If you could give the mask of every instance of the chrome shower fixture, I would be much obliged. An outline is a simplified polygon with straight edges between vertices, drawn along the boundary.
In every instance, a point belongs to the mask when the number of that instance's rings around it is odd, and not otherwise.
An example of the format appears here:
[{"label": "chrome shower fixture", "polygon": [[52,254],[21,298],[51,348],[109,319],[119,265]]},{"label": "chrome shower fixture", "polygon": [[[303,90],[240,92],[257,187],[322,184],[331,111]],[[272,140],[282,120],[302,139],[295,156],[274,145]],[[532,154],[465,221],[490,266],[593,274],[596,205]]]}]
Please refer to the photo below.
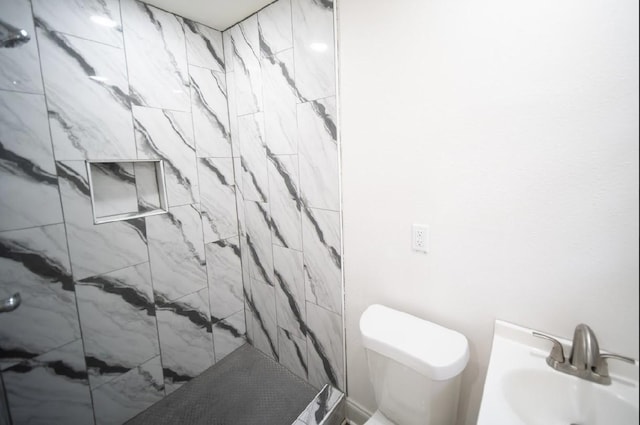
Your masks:
[{"label": "chrome shower fixture", "polygon": [[12,48],[28,42],[30,38],[29,34],[23,29],[19,29],[7,23],[0,19],[0,47]]}]

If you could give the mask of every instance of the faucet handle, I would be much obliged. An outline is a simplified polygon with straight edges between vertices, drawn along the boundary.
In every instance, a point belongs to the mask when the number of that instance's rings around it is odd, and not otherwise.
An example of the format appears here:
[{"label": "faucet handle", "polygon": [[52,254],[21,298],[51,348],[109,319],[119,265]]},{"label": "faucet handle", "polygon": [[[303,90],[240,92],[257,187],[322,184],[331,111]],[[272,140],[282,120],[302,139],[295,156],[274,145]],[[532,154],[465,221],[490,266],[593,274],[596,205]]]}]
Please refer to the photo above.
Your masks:
[{"label": "faucet handle", "polygon": [[547,359],[548,366],[554,367],[565,362],[564,349],[561,343],[556,339],[548,335],[533,331],[532,334],[533,336],[549,340],[553,343],[553,347]]},{"label": "faucet handle", "polygon": [[599,355],[598,361],[595,368],[594,367],[594,372],[604,378],[609,378],[608,364],[607,359],[613,359],[622,361],[628,363],[632,364],[636,364],[636,360],[632,358],[616,354],[610,353],[603,353]]}]

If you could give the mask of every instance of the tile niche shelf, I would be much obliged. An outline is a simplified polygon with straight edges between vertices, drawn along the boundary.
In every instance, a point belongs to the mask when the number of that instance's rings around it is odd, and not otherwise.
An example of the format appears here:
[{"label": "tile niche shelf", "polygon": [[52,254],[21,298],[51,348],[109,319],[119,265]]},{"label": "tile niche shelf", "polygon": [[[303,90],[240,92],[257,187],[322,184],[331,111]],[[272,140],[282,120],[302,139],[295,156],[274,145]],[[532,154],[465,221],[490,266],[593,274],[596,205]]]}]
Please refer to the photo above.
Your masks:
[{"label": "tile niche shelf", "polygon": [[163,160],[133,160],[99,161],[88,160],[86,163],[93,215],[94,224],[98,224],[131,219],[167,213],[168,207],[164,164]]}]

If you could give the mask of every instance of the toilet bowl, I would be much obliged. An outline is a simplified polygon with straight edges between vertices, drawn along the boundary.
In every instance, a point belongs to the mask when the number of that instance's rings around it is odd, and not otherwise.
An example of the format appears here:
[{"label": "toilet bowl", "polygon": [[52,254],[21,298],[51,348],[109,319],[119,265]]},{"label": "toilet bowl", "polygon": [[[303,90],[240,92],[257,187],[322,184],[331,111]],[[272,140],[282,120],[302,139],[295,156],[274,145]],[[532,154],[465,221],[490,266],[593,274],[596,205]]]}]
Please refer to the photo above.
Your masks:
[{"label": "toilet bowl", "polygon": [[453,425],[456,420],[461,374],[468,362],[469,356],[468,342],[464,335],[436,324],[384,306],[375,304],[368,307],[362,315],[360,321],[360,330],[367,357],[370,378],[374,391],[378,409],[365,425]]}]

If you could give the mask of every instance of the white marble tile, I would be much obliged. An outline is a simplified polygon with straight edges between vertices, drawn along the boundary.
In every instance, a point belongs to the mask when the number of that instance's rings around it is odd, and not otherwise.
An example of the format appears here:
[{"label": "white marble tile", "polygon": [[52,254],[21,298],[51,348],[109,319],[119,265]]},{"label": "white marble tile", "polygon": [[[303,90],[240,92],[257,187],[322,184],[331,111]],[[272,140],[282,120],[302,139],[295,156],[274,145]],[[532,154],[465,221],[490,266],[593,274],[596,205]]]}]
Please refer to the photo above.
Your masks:
[{"label": "white marble tile", "polygon": [[151,277],[148,262],[109,273],[80,280],[76,286],[76,292],[90,382],[93,388],[125,373],[141,364],[150,358],[158,355],[159,351]]},{"label": "white marble tile", "polygon": [[133,112],[138,159],[164,159],[168,201],[170,206],[174,206],[200,202],[199,194],[192,120],[190,113],[135,106]]},{"label": "white marble tile", "polygon": [[252,297],[248,304],[251,311],[252,319],[252,341],[254,346],[267,355],[278,361],[278,341],[275,300],[275,291],[273,287],[257,280],[253,279],[251,284],[252,290]]},{"label": "white marble tile", "polygon": [[81,337],[76,308],[76,301],[63,224],[57,224],[20,230],[0,232],[0,299],[8,298],[16,292],[20,292],[22,299],[21,306],[10,314],[0,314],[0,360],[4,364],[32,358]]},{"label": "white marble tile", "polygon": [[263,56],[270,56],[287,49],[292,48],[293,44],[291,9],[291,4],[290,0],[280,0],[271,4],[258,12],[259,31],[261,52]]},{"label": "white marble tile", "polygon": [[206,266],[200,214],[193,204],[170,208],[169,213],[146,218],[149,241],[149,252],[152,276],[156,297],[171,301],[207,287],[206,272]]},{"label": "white marble tile", "polygon": [[[335,410],[340,408],[339,404],[343,402],[344,398],[344,394],[339,390],[330,385],[326,384],[300,415],[297,420],[298,420],[307,425],[333,424],[335,422],[328,422],[333,419],[329,417],[343,413]],[[335,424],[341,424],[344,419],[344,415]]]},{"label": "white marble tile", "polygon": [[178,385],[188,381],[215,363],[208,300],[208,291],[207,288],[172,302],[157,302],[157,315],[164,379],[165,385]]},{"label": "white marble tile", "polygon": [[264,100],[265,131],[267,147],[272,154],[298,154],[298,140],[296,106],[300,99],[294,80],[293,50],[289,49],[277,55],[267,57],[262,59],[263,90]]},{"label": "white marble tile", "polygon": [[206,253],[209,288],[211,316],[213,322],[226,318],[235,313],[243,309],[244,305],[242,275],[240,255],[239,237],[236,237],[224,240],[213,242],[206,245]]},{"label": "white marble tile", "polygon": [[344,385],[343,330],[342,317],[312,303],[307,302],[307,322],[308,326],[307,337],[308,363],[309,370],[308,375],[310,384],[317,388],[321,388],[326,384],[330,384],[344,391]]},{"label": "white marble tile", "polygon": [[133,162],[110,162],[108,163],[95,163],[91,164],[91,174],[94,198],[94,213],[97,218],[102,218],[114,215],[134,212],[138,212],[138,200]]},{"label": "white marble tile", "polygon": [[188,19],[184,19],[184,26],[187,44],[187,56],[189,64],[210,69],[214,71],[225,72],[223,45],[223,40],[222,33],[219,31]]},{"label": "white marble tile", "polygon": [[201,202],[201,209],[205,243],[216,241],[238,235],[238,227],[232,158],[198,158],[198,172],[200,184]]},{"label": "white marble tile", "polygon": [[273,249],[274,267],[274,272],[276,291],[277,323],[279,327],[288,331],[294,336],[300,338],[304,338],[306,328],[305,319],[306,315],[305,310],[305,293],[304,272],[303,253],[289,249],[279,247],[274,245]]},{"label": "white marble tile", "polygon": [[15,424],[56,425],[78,424],[89,425],[94,424],[92,403],[82,349],[82,341],[79,339],[71,343],[33,359],[26,361],[7,370],[3,371],[3,378],[7,391],[7,396],[12,419]]},{"label": "white marble tile", "polygon": [[302,251],[301,211],[302,203],[298,194],[298,157],[295,155],[273,156],[268,157],[269,183],[269,203],[271,215],[272,235],[273,244]]},{"label": "white marble tile", "polygon": [[62,201],[71,261],[74,279],[80,279],[108,272],[148,261],[146,229],[144,219],[137,219],[94,225],[85,163],[81,161],[64,161],[57,163],[57,171]]},{"label": "white marble tile", "polygon": [[118,378],[92,391],[96,421],[97,425],[120,425],[147,408],[164,397],[164,386],[160,356],[156,356]]},{"label": "white marble tile", "polygon": [[36,20],[43,22],[52,30],[122,48],[123,47],[121,19],[120,14],[120,5],[118,0],[32,0],[34,16]]},{"label": "white marble tile", "polygon": [[238,116],[258,112],[262,110],[262,82],[260,62],[258,22],[256,15],[253,15],[226,31],[229,35],[230,41],[230,47],[232,54],[233,68],[228,71],[235,71],[235,76],[237,100],[237,112]]},{"label": "white marble tile", "polygon": [[310,207],[328,209],[338,211],[340,207],[339,178],[339,162],[337,141],[336,112],[335,97],[298,105],[298,117],[300,177],[300,184],[302,196],[307,202]]},{"label": "white marble tile", "polygon": [[160,199],[160,189],[158,185],[158,172],[156,168],[156,164],[152,162],[135,162],[134,167],[135,181],[138,203],[138,211],[143,212],[159,209],[162,205]]},{"label": "white marble tile", "polygon": [[308,370],[307,363],[307,354],[306,340],[295,336],[290,332],[284,329],[278,328],[279,360],[280,363],[292,372],[304,380],[307,380],[307,374]]},{"label": "white marble tile", "polygon": [[303,218],[303,229],[306,299],[337,313],[342,313],[342,290],[341,267],[342,261],[340,243],[340,218],[338,212],[313,209],[306,209]]},{"label": "white marble tile", "polygon": [[43,93],[42,81],[39,56],[35,33],[30,0],[11,0],[0,2],[0,16],[5,21],[20,29],[24,29],[31,38],[27,43],[11,48],[0,48],[0,89],[34,93]]},{"label": "white marble tile", "polygon": [[245,334],[246,334],[245,319],[245,313],[244,309],[228,317],[213,324],[213,336],[215,352],[216,362],[218,362],[245,343],[246,343]]},{"label": "white marble tile", "polygon": [[222,32],[223,42],[224,58],[225,68],[225,72],[229,73],[235,70],[233,58],[234,58],[233,47],[233,38],[231,34],[236,31],[237,24],[233,26]]},{"label": "white marble tile", "polygon": [[251,298],[249,292],[245,292],[245,311],[244,309],[246,332],[246,338],[249,343],[254,344],[253,331],[253,314],[251,306]]},{"label": "white marble tile", "polygon": [[232,156],[235,158],[241,155],[240,149],[239,132],[239,127],[237,111],[237,100],[235,76],[235,72],[229,72],[225,74],[227,86],[227,101],[229,117],[229,127],[232,149]]},{"label": "white marble tile", "polygon": [[335,59],[333,29],[333,1],[299,0],[292,0],[292,12],[296,81],[296,85],[306,100],[314,100],[335,95]]},{"label": "white marble tile", "polygon": [[57,223],[62,222],[62,213],[47,118],[45,99],[40,95],[0,91],[0,133],[3,137],[0,141],[0,231]]},{"label": "white marble tile", "polygon": [[261,202],[267,202],[268,192],[268,178],[266,148],[264,133],[264,117],[262,113],[245,115],[238,118],[241,159],[243,194],[245,199]]},{"label": "white marble tile", "polygon": [[246,239],[249,256],[250,274],[252,278],[260,280],[265,283],[273,286],[273,261],[270,222],[270,218],[267,204],[250,201],[245,201],[246,233]]},{"label": "white marble tile", "polygon": [[131,93],[135,104],[173,110],[190,111],[189,79],[188,75],[185,38],[182,18],[135,0],[121,0],[123,23],[124,39],[127,52],[127,61]]},{"label": "white marble tile", "polygon": [[189,70],[191,85],[191,93],[194,129],[198,157],[231,157],[231,139],[229,127],[229,117],[226,91],[227,93],[225,74],[190,65]]},{"label": "white marble tile", "polygon": [[100,43],[62,34],[46,27],[46,23],[37,22],[38,41],[41,53],[42,69],[47,100],[49,120],[55,155],[57,160],[114,159],[135,159],[135,143],[133,138],[130,101],[127,80],[127,72],[123,50]]}]

